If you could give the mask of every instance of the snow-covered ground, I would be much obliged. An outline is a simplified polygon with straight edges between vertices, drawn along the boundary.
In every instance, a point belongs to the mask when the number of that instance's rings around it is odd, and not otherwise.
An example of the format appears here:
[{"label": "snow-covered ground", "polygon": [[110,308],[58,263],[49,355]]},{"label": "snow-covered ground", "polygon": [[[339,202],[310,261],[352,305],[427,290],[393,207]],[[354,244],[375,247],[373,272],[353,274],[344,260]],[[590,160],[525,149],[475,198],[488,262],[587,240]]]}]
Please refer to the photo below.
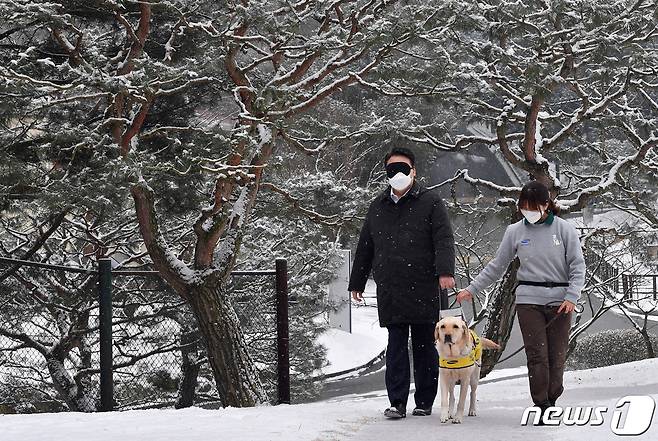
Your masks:
[{"label": "snow-covered ground", "polygon": [[[479,412],[477,417],[466,417],[462,424],[440,424],[437,401],[430,417],[408,417],[402,420],[386,420],[381,412],[388,404],[384,391],[307,404],[241,409],[204,410],[197,408],[182,410],[155,410],[89,414],[73,413],[0,416],[1,441],[160,441],[184,439],[188,441],[341,440],[378,441],[459,439],[495,441],[532,439],[536,441],[595,441],[620,439],[610,431],[611,416],[617,400],[626,395],[649,395],[658,400],[657,358],[615,366],[565,373],[565,392],[558,403],[564,406],[608,406],[604,424],[597,426],[520,426],[522,411],[529,402],[527,378],[518,378],[491,382],[480,385],[478,398]],[[642,436],[625,437],[634,440],[658,440],[658,417],[654,416],[654,423]]]},{"label": "snow-covered ground", "polygon": [[[321,373],[326,375],[343,371],[364,365],[379,355],[386,348],[388,335],[387,330],[379,326],[376,304],[373,299],[367,298],[367,306],[352,305],[352,334],[338,329],[329,329],[318,338],[318,342],[327,348],[328,365],[324,367]],[[365,296],[375,296],[375,285],[370,279],[366,287]]]}]

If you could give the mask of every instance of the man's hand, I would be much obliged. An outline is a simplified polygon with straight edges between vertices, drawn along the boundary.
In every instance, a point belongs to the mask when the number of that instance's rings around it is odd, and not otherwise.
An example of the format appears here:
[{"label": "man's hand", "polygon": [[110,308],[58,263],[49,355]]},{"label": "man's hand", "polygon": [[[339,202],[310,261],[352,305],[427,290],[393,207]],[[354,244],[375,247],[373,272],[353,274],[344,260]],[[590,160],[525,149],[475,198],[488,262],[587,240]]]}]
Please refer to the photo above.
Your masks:
[{"label": "man's hand", "polygon": [[472,295],[468,290],[464,289],[462,289],[458,294],[456,298],[457,302],[461,304],[462,301],[467,300],[472,300],[473,296]]},{"label": "man's hand", "polygon": [[363,301],[363,293],[359,291],[352,291],[352,297],[355,301],[359,302]]},{"label": "man's hand", "polygon": [[566,315],[567,314],[571,312],[575,309],[575,304],[567,300],[564,300],[558,309],[557,313],[559,314],[563,309]]},{"label": "man's hand", "polygon": [[447,275],[441,275],[439,278],[439,284],[441,289],[454,288],[455,286],[455,281],[453,276]]}]

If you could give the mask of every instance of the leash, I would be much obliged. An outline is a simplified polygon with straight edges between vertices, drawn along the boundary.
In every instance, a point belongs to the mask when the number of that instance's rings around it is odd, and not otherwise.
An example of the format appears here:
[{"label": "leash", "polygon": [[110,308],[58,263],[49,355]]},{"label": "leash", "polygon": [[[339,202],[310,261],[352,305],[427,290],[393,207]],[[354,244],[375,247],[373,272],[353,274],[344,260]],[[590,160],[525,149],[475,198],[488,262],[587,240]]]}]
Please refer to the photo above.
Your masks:
[{"label": "leash", "polygon": [[[456,300],[451,304],[449,309],[440,311],[440,318],[451,316],[455,316],[460,317],[465,321],[465,316],[461,304],[456,308],[454,308],[455,303],[457,303]],[[492,364],[480,364],[487,366],[493,366],[509,359],[517,354],[526,347],[523,345],[512,353],[505,357],[499,360]],[[582,313],[584,309],[584,305],[577,303],[574,308],[574,311],[578,313]],[[561,315],[557,313],[557,315],[547,322],[544,328],[545,329],[555,320]],[[554,303],[560,304],[564,301],[558,300],[554,300],[541,306],[548,306]]]},{"label": "leash", "polygon": [[[482,364],[488,366],[494,366],[500,363],[509,359],[518,353],[526,347],[523,344],[520,348],[515,351],[504,358],[500,359],[494,363]],[[584,310],[584,305],[580,304],[581,303],[576,303],[574,310],[575,312],[581,314]],[[544,328],[545,329],[556,319],[561,315],[557,313],[552,319],[547,322]],[[543,306],[547,306],[553,303],[557,303],[561,304],[563,301],[558,300],[554,300],[543,305]]]}]

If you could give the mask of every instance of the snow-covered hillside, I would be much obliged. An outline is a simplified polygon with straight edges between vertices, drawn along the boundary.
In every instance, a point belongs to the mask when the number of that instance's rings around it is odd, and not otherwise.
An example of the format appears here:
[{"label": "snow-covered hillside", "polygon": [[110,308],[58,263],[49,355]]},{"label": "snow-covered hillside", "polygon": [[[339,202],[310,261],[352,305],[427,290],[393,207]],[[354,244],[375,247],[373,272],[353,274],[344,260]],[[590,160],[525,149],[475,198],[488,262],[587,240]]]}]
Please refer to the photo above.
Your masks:
[{"label": "snow-covered hillside", "polygon": [[373,280],[369,279],[364,292],[365,302],[360,304],[352,303],[351,308],[352,333],[350,333],[337,329],[330,328],[318,338],[318,342],[327,348],[327,357],[328,365],[316,374],[328,375],[356,368],[369,362],[379,355],[386,347],[388,336],[388,329],[380,327],[376,305],[376,286]]},{"label": "snow-covered hillside", "polygon": [[[565,373],[565,393],[558,403],[564,406],[608,406],[605,422],[600,426],[523,427],[519,424],[524,407],[529,403],[527,377],[482,383],[479,390],[479,416],[466,418],[462,425],[439,423],[437,402],[430,417],[411,417],[395,421],[385,420],[381,413],[387,402],[385,391],[359,396],[355,395],[309,404],[241,409],[205,410],[195,408],[184,410],[157,410],[91,414],[71,413],[0,416],[0,425],[3,441],[148,441],[182,440],[190,441],[355,440],[361,441],[465,439],[493,441],[531,439],[535,441],[604,441],[625,438],[613,434],[610,429],[611,414],[618,399],[627,395],[649,395],[658,400],[658,379],[655,374],[658,360],[650,359],[609,367]],[[658,440],[658,417],[654,416],[654,422],[647,432],[640,436],[627,438],[635,440]]]}]

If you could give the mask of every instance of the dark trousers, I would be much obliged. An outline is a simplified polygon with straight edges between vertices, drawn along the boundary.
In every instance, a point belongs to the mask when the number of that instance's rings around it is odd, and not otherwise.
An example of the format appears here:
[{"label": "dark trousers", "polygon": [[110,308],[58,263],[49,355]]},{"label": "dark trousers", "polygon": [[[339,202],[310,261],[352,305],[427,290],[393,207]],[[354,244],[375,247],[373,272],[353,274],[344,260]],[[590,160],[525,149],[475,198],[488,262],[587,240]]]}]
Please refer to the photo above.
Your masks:
[{"label": "dark trousers", "polygon": [[438,355],[434,342],[434,334],[435,324],[411,324],[391,325],[387,326],[388,332],[388,343],[386,351],[386,362],[385,381],[390,403],[394,406],[402,405],[406,408],[410,387],[410,371],[408,347],[409,329],[411,329],[411,335],[415,386],[416,390],[414,396],[416,406],[424,409],[431,408],[437,393],[439,368],[438,363]]},{"label": "dark trousers", "polygon": [[[563,392],[563,374],[566,357],[572,312],[564,315],[564,311],[557,315],[558,306],[551,306],[524,304],[516,304],[517,315],[525,347],[531,396],[535,405],[545,404],[549,402],[555,402]],[[548,326],[547,323],[552,320]]]}]

